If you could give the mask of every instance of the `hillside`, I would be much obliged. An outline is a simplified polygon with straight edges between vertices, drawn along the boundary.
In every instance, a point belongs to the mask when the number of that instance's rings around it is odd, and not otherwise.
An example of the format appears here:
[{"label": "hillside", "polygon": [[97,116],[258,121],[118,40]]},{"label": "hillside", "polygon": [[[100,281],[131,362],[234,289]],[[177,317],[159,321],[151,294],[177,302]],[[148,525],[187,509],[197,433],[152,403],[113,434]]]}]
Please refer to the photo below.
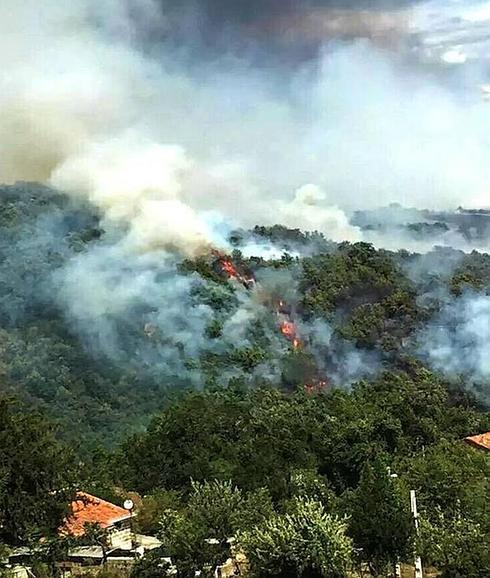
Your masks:
[{"label": "hillside", "polygon": [[[117,260],[117,267],[104,252],[104,276],[87,266],[87,259],[114,246],[113,234],[106,233],[97,215],[89,207],[38,184],[17,184],[0,190],[0,310],[1,390],[42,409],[61,426],[62,435],[74,441],[82,436],[84,448],[100,443],[111,446],[124,435],[141,429],[170,396],[189,388],[220,387],[239,382],[249,387],[268,384],[289,392],[301,387],[347,388],[360,379],[374,379],[384,370],[396,371],[425,366],[440,376],[456,397],[465,396],[480,407],[488,404],[490,376],[484,358],[485,324],[489,319],[490,257],[483,253],[466,254],[447,248],[436,249],[424,255],[376,250],[369,244],[332,243],[319,234],[307,234],[277,226],[230,233],[230,263],[253,279],[253,286],[245,286],[219,265],[223,258],[209,252],[196,259],[181,258],[148,264]],[[76,268],[82,264],[86,287],[80,287],[81,277],[75,277],[78,292],[69,292]],[[301,345],[297,348],[281,328],[290,323]],[[99,292],[113,295],[106,303],[98,304]],[[482,331],[471,325],[477,311]],[[134,275],[144,279],[134,288]],[[125,297],[113,308],[120,293]]]}]

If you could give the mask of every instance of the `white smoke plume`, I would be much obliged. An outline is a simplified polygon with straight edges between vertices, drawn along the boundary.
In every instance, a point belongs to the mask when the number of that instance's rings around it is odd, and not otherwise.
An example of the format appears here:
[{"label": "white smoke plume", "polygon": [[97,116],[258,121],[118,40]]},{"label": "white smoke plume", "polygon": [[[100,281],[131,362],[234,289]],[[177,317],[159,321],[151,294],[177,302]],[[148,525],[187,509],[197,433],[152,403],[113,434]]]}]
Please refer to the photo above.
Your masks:
[{"label": "white smoke plume", "polygon": [[87,348],[97,356],[103,355],[117,362],[162,376],[179,375],[199,384],[199,374],[185,367],[185,360],[195,359],[206,344],[205,328],[214,315],[211,308],[192,299],[192,287],[203,283],[196,277],[177,276],[168,255],[154,252],[150,258],[146,255],[135,255],[117,244],[109,246],[101,246],[74,259],[56,274],[54,279],[59,293],[57,299],[65,308],[69,319],[82,337]]},{"label": "white smoke plume", "polygon": [[[215,241],[200,213],[213,208],[240,224],[272,223],[282,218],[291,226],[316,228],[335,239],[356,239],[360,233],[349,224],[342,210],[398,200],[412,205],[445,206],[484,204],[488,199],[490,173],[487,106],[476,98],[462,97],[415,68],[407,68],[397,55],[357,43],[329,48],[316,64],[291,72],[291,79],[271,72],[269,79],[243,62],[226,58],[189,69],[176,51],[162,45],[149,56],[136,42],[153,20],[164,27],[165,16],[151,0],[112,0],[103,4],[88,0],[66,3],[5,0],[1,20],[0,180],[35,180],[47,181],[72,193],[86,196],[105,212],[108,219],[125,220],[137,249],[166,246],[194,254],[199,246]],[[310,183],[324,193],[314,195],[317,212],[312,207],[312,195],[300,187]]]},{"label": "white smoke plume", "polygon": [[319,187],[313,184],[308,184],[301,187],[296,191],[294,199],[288,203],[279,203],[277,217],[278,222],[292,228],[298,227],[303,230],[312,230],[324,233],[326,237],[335,241],[349,241],[353,242],[361,240],[361,232],[355,227],[351,226],[345,213],[336,206],[326,206],[326,195]]},{"label": "white smoke plume", "polygon": [[469,389],[476,383],[480,385],[479,391],[488,393],[488,384],[490,380],[490,295],[467,294],[454,300],[445,306],[420,338],[421,345],[420,352],[436,370],[450,377],[461,376]]}]

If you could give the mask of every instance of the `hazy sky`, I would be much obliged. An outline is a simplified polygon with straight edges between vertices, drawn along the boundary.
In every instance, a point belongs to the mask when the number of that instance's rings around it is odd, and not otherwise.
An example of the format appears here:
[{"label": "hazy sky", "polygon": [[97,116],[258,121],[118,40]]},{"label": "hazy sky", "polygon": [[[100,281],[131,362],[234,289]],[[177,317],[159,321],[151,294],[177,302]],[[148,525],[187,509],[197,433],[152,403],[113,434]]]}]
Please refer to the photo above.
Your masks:
[{"label": "hazy sky", "polygon": [[485,60],[490,52],[490,2],[478,0],[176,0],[157,0],[164,18],[155,29],[155,37],[180,40],[184,39],[188,49],[198,45],[201,51],[202,45],[222,51],[239,52],[257,50],[266,61],[279,55],[288,61],[312,57],[318,48],[332,40],[348,40],[354,38],[369,38],[380,46],[409,50],[415,57],[427,62],[441,62],[447,64],[462,64],[468,61]]}]

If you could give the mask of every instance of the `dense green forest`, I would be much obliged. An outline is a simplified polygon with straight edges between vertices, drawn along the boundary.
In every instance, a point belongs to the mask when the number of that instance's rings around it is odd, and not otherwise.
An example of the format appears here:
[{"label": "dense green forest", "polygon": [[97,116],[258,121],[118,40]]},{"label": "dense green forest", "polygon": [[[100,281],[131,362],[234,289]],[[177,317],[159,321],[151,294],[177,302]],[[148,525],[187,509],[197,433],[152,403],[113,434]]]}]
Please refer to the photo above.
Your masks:
[{"label": "dense green forest", "polygon": [[[455,404],[443,382],[426,370],[418,368],[406,373],[385,373],[374,382],[355,385],[351,391],[334,390],[311,395],[301,389],[288,393],[264,386],[253,391],[237,386],[226,389],[190,392],[172,403],[152,422],[147,432],[129,438],[111,453],[99,451],[83,463],[75,460],[72,452],[54,438],[51,425],[38,416],[4,401],[0,407],[0,440],[2,444],[0,500],[0,541],[7,545],[36,544],[40,535],[53,537],[37,546],[39,564],[47,564],[61,558],[69,545],[55,535],[73,490],[78,486],[120,503],[125,489],[139,492],[138,526],[141,531],[160,536],[164,546],[144,557],[133,570],[133,578],[165,576],[159,557],[171,555],[183,578],[225,561],[230,553],[228,539],[234,536],[236,545],[248,558],[253,576],[307,576],[340,577],[367,564],[372,576],[386,576],[396,561],[411,562],[416,548],[423,556],[425,566],[435,565],[445,577],[485,578],[489,570],[488,455],[463,443],[462,436],[489,428],[489,416],[470,405]],[[408,489],[417,489],[421,528],[418,538],[414,533],[408,498]]]},{"label": "dense green forest", "polygon": [[[133,570],[134,578],[165,576],[158,557],[171,554],[183,578],[224,561],[230,553],[227,539],[233,537],[250,562],[250,572],[257,576],[341,577],[368,565],[371,575],[385,576],[397,561],[411,562],[416,550],[446,578],[486,578],[489,574],[488,455],[466,445],[462,438],[490,430],[488,351],[490,255],[438,247],[423,255],[377,249],[367,243],[332,243],[320,235],[276,226],[229,232],[229,253],[207,253],[195,258],[180,256],[151,265],[151,284],[145,264],[113,256],[118,241],[90,208],[39,185],[20,184],[1,188],[0,221],[0,545],[36,544],[41,535],[49,538],[40,549],[40,561],[50,564],[63,550],[55,534],[76,487],[119,502],[127,490],[140,495],[139,529],[161,537],[163,549],[144,558]],[[101,253],[104,275],[110,268],[111,311],[99,308],[101,288],[81,287],[77,300],[69,290],[81,265],[84,279]],[[409,506],[408,490],[416,489],[421,513],[421,532],[415,537]],[[259,247],[276,247],[276,257],[264,259]],[[130,299],[118,301],[123,288],[131,287]],[[133,278],[144,279],[140,292],[135,291]],[[247,248],[252,238],[257,251],[252,255]],[[233,275],[226,274],[228,260],[233,264]]]}]

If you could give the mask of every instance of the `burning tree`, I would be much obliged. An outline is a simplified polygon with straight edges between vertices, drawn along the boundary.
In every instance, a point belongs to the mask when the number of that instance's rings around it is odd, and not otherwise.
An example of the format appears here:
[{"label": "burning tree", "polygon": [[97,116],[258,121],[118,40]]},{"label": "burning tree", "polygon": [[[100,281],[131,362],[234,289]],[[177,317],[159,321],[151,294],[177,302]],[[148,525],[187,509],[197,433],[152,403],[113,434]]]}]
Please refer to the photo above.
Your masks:
[{"label": "burning tree", "polygon": [[[305,342],[300,336],[297,324],[295,320],[296,313],[295,308],[283,299],[269,301],[269,305],[274,311],[278,321],[278,330],[291,345],[292,351],[299,353],[305,348]],[[242,264],[238,265],[228,256],[218,251],[212,251],[215,259],[213,270],[230,280],[240,283],[245,289],[249,290],[258,285],[253,273]],[[294,358],[298,369],[295,373],[294,384],[302,384],[306,392],[310,394],[321,392],[328,386],[328,380],[320,376],[312,356],[307,356],[309,360],[307,369],[302,362],[298,363],[299,357]]]}]

